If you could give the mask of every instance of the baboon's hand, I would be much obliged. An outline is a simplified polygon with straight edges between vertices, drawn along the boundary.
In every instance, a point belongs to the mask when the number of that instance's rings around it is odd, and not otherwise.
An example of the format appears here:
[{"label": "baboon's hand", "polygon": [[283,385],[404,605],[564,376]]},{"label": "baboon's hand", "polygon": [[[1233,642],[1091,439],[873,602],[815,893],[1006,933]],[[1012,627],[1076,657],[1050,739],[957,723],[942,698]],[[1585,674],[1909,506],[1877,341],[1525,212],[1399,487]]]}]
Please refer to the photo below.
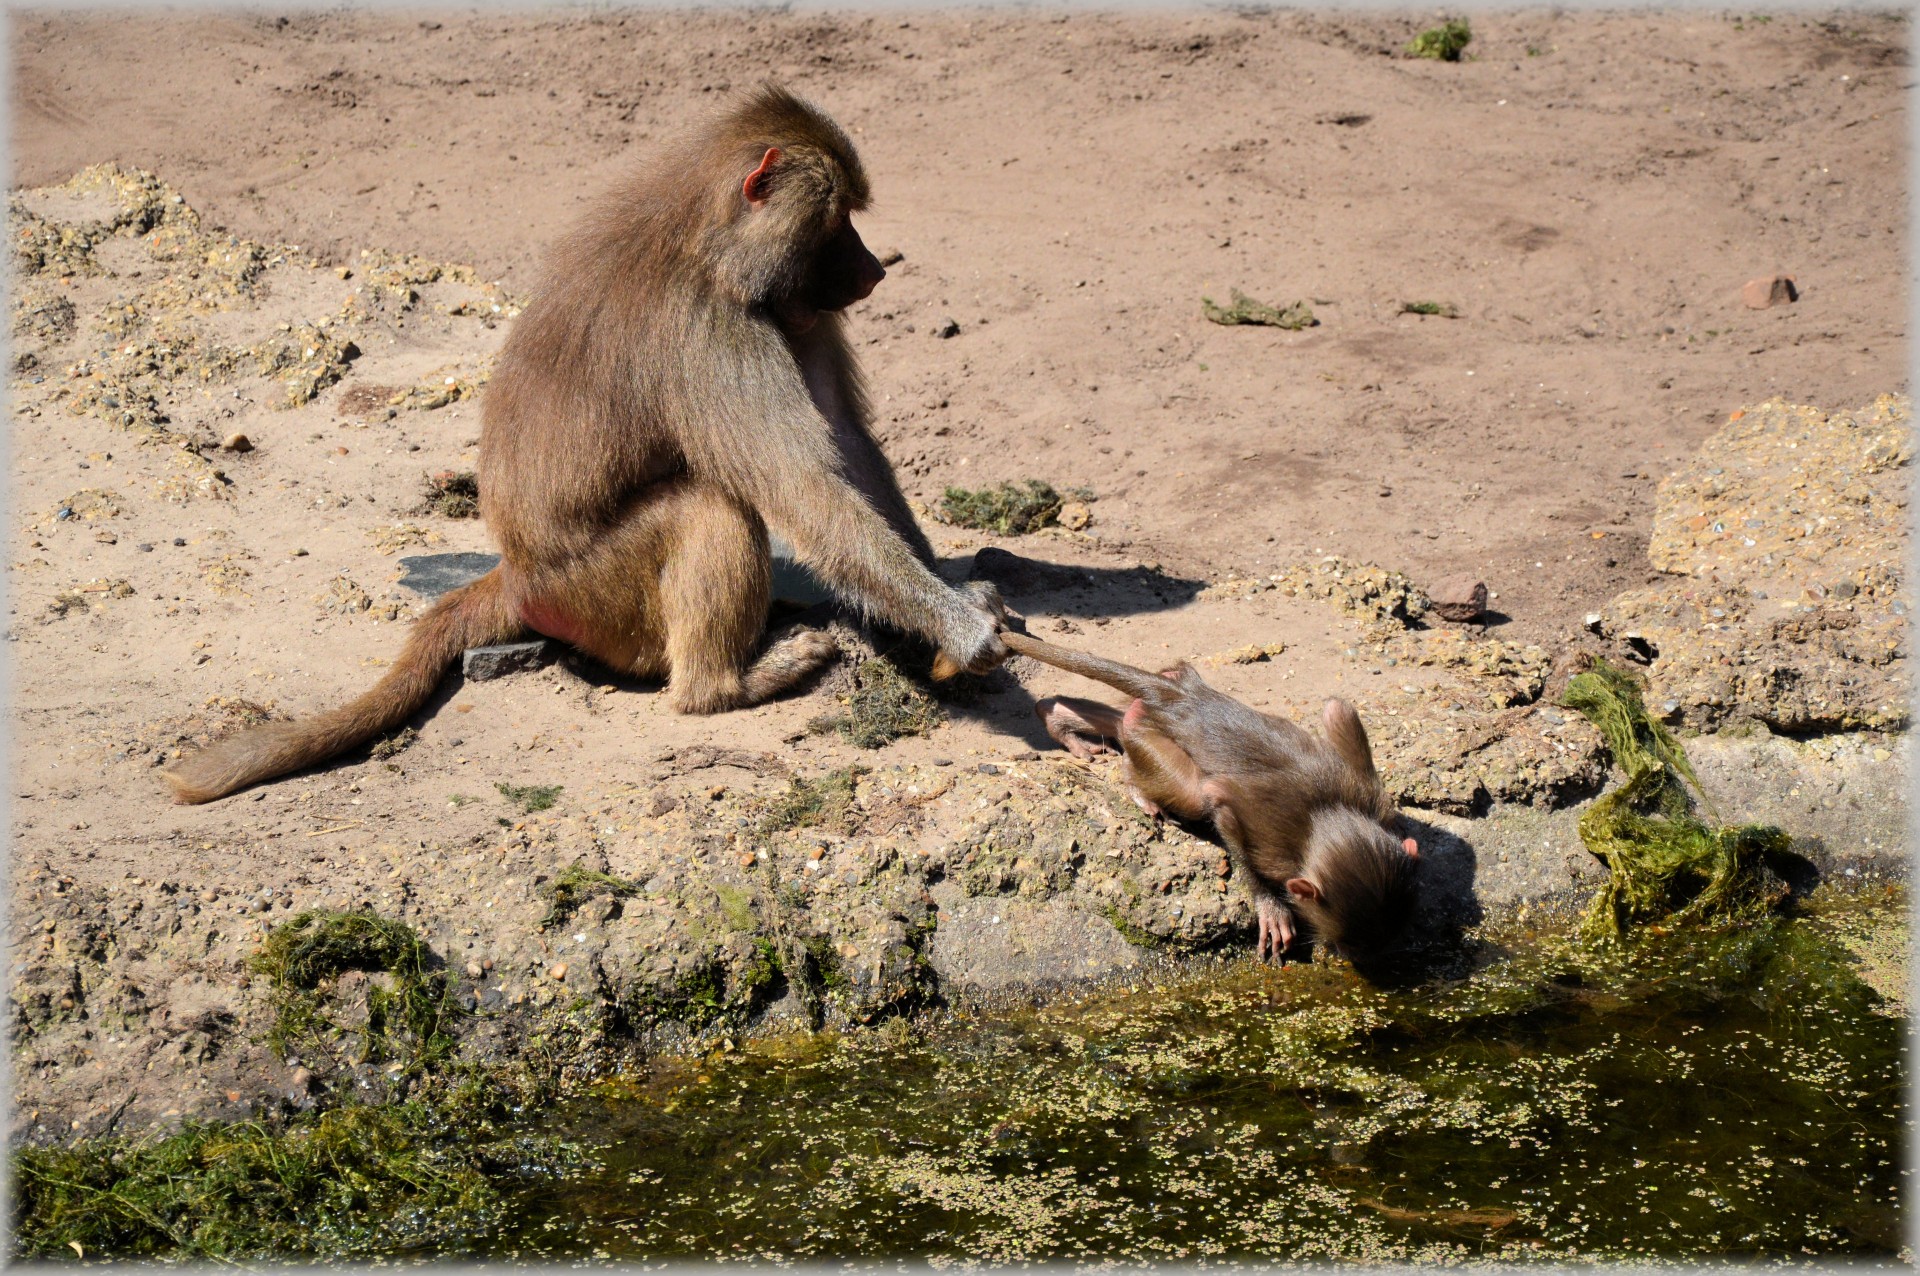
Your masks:
[{"label": "baboon's hand", "polygon": [[965,583],[956,591],[962,605],[950,623],[933,666],[933,677],[946,678],[963,671],[978,674],[988,672],[1004,661],[1010,653],[996,632],[1007,611],[995,585],[985,580]]}]

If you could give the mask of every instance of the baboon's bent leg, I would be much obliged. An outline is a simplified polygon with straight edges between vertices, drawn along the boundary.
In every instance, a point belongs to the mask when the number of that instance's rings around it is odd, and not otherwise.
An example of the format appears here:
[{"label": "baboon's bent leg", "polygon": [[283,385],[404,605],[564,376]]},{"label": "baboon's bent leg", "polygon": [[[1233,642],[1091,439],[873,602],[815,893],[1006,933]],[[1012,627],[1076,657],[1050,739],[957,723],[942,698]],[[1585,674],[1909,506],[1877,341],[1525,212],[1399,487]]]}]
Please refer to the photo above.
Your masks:
[{"label": "baboon's bent leg", "polygon": [[760,651],[771,598],[771,562],[768,536],[762,520],[715,488],[690,487],[676,512],[676,536],[659,579],[672,704],[679,712],[708,713],[759,703],[788,689],[838,656],[838,645],[824,632],[808,629],[794,631]]},{"label": "baboon's bent leg", "polygon": [[1105,741],[1120,739],[1122,712],[1100,702],[1074,697],[1047,697],[1035,703],[1035,712],[1050,736],[1075,756],[1083,758],[1101,755],[1112,751]]}]

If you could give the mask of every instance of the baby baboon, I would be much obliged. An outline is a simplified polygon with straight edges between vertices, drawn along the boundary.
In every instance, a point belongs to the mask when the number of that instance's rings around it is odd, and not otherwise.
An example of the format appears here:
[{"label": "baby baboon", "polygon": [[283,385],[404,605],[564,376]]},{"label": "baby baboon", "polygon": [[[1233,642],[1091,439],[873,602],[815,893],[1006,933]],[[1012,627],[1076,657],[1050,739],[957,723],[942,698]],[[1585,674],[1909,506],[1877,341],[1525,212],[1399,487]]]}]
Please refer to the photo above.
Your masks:
[{"label": "baby baboon", "polygon": [[1290,721],[1257,711],[1213,689],[1186,663],[1159,675],[1010,632],[1001,635],[1008,649],[1116,688],[1134,699],[1124,712],[1094,701],[1062,697],[1040,700],[1035,709],[1051,736],[1080,757],[1106,751],[1105,740],[1117,740],[1126,756],[1127,781],[1143,810],[1213,825],[1247,883],[1259,923],[1257,955],[1278,957],[1294,940],[1292,909],[1298,909],[1322,944],[1361,962],[1395,948],[1411,917],[1418,844],[1395,833],[1399,816],[1379,779],[1364,728],[1350,704],[1329,699],[1322,718],[1328,739],[1321,741]]},{"label": "baby baboon", "polygon": [[780,533],[832,591],[868,615],[932,641],[947,666],[984,672],[1006,656],[995,629],[1003,610],[991,585],[948,586],[933,570],[933,556],[869,430],[867,398],[838,313],[869,294],[885,275],[849,220],[868,201],[868,180],[846,134],[820,110],[775,87],[764,87],[673,146],[598,204],[550,256],[543,284],[509,336],[485,395],[478,473],[482,510],[502,549],[503,563],[482,579],[446,595],[419,621],[391,670],[362,698],[308,720],[257,727],[187,758],[168,774],[178,801],[199,803],[324,759],[398,726],[419,709],[464,646],[506,640],[528,629],[562,640],[625,673],[668,677],[671,703],[682,712],[708,713],[755,703],[788,688],[835,657],[835,643],[820,631],[797,632],[761,649],[770,596],[769,527]]}]

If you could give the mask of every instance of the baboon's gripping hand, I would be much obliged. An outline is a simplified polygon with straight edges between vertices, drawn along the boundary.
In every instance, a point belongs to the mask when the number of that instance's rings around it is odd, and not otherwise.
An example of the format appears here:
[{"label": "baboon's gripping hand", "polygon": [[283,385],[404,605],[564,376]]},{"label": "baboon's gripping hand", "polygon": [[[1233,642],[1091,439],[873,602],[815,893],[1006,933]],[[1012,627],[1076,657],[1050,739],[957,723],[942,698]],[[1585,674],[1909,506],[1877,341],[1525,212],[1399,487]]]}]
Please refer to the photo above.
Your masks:
[{"label": "baboon's gripping hand", "polygon": [[972,581],[954,590],[954,607],[946,617],[931,675],[937,680],[944,680],[962,672],[983,674],[1000,665],[1010,654],[998,632],[1008,613],[995,585],[987,581]]}]

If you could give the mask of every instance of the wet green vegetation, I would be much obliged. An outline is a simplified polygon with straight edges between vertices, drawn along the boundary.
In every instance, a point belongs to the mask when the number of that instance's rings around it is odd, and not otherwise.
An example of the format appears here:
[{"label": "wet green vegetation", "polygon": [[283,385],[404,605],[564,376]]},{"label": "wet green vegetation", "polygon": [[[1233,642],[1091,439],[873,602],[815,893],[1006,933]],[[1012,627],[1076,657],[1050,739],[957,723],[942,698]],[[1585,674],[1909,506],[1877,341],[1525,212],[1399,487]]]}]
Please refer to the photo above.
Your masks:
[{"label": "wet green vegetation", "polygon": [[1898,1205],[1904,1023],[1858,976],[1845,936],[1900,927],[1904,901],[1892,895],[1622,949],[1518,932],[1478,939],[1464,969],[1423,987],[1384,991],[1324,964],[1272,970],[1244,961],[1162,985],[950,1025],[919,1038],[909,1031],[790,1037],[665,1065],[653,1078],[576,1103],[562,1115],[566,1135],[598,1145],[592,1168],[545,1185],[523,1201],[525,1225],[490,1238],[488,1252],[504,1255],[694,1258],[858,1255],[872,1258],[1190,1260],[1205,1258],[1402,1261],[1893,1254],[1902,1240]]},{"label": "wet green vegetation", "polygon": [[534,813],[552,808],[565,787],[561,785],[514,785],[499,781],[495,787],[508,802],[520,808],[522,813]]},{"label": "wet green vegetation", "polygon": [[468,1080],[436,1100],[340,1108],[271,1127],[263,1123],[193,1124],[158,1140],[102,1139],[62,1148],[25,1148],[14,1154],[14,1225],[10,1255],[45,1259],[163,1257],[170,1259],[237,1259],[251,1256],[356,1258],[465,1250],[508,1226],[510,1204],[530,1176],[556,1173],[570,1162],[571,1150],[553,1138],[531,1138],[507,1127],[523,1098],[485,1082]]},{"label": "wet green vegetation", "polygon": [[1422,31],[1409,43],[1407,52],[1417,58],[1459,62],[1473,37],[1468,19],[1448,19],[1443,25]]},{"label": "wet green vegetation", "polygon": [[1050,483],[1029,478],[1020,484],[1003,482],[996,487],[971,490],[948,486],[943,495],[938,513],[944,520],[955,525],[1007,535],[1025,534],[1056,523],[1066,499]]},{"label": "wet green vegetation", "polygon": [[1319,324],[1311,308],[1305,301],[1297,301],[1289,306],[1279,307],[1258,301],[1237,289],[1232,289],[1230,305],[1222,306],[1204,295],[1201,300],[1204,317],[1214,323],[1225,326],[1248,325],[1271,326],[1289,330],[1303,330]]},{"label": "wet green vegetation", "polygon": [[944,711],[935,699],[888,658],[881,656],[862,661],[851,672],[852,689],[841,697],[842,705],[840,711],[813,719],[808,729],[818,734],[834,732],[858,748],[878,748],[904,737],[924,735],[946,719]]},{"label": "wet green vegetation", "polygon": [[328,1005],[340,977],[352,971],[376,976],[365,989],[364,1015],[357,1031],[363,1060],[394,1059],[414,1073],[452,1053],[450,983],[414,930],[404,924],[367,912],[305,911],[274,929],[250,964],[255,972],[265,976],[276,1015],[269,1040],[281,1053],[314,1047],[332,1054],[334,1044],[351,1033]]},{"label": "wet green vegetation", "polygon": [[1639,688],[1626,673],[1602,662],[1570,679],[1561,703],[1582,713],[1602,732],[1615,765],[1625,772],[1625,782],[1597,799],[1580,818],[1579,831],[1584,845],[1611,870],[1589,909],[1584,928],[1590,937],[1617,941],[1641,926],[1684,926],[1701,920],[1723,924],[1761,920],[1787,897],[1787,884],[1774,868],[1790,852],[1791,838],[1779,828],[1757,825],[1719,827],[1699,817],[1697,804],[1714,813],[1678,740],[1646,711]]}]

